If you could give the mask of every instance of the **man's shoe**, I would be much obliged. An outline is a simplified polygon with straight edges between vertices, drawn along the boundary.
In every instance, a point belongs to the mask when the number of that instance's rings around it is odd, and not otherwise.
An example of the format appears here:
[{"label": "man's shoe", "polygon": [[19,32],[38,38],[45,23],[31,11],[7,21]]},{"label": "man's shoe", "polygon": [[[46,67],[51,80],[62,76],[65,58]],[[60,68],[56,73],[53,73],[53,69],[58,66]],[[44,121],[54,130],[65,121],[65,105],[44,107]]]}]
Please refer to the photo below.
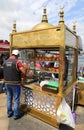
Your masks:
[{"label": "man's shoe", "polygon": [[8,118],[12,117],[13,115],[13,113],[9,115],[8,114]]},{"label": "man's shoe", "polygon": [[18,116],[13,118],[15,119],[14,120],[20,119],[20,118],[24,116],[24,113],[22,113]]}]

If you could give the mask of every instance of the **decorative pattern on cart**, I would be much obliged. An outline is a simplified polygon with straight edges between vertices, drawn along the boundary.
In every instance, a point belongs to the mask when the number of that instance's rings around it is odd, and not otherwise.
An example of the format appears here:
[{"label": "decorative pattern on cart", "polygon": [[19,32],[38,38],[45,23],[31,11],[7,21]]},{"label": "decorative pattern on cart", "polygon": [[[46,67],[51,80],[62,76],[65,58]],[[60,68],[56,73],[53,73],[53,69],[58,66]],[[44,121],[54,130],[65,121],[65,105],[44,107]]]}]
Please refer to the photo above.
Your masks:
[{"label": "decorative pattern on cart", "polygon": [[73,88],[70,93],[65,97],[65,99],[69,106],[70,106],[73,100]]},{"label": "decorative pattern on cart", "polygon": [[53,97],[47,94],[35,91],[31,91],[33,90],[29,88],[24,88],[24,104],[28,105],[28,106],[33,108],[37,110],[45,113],[49,115],[57,117],[56,116],[56,97],[53,96]]}]

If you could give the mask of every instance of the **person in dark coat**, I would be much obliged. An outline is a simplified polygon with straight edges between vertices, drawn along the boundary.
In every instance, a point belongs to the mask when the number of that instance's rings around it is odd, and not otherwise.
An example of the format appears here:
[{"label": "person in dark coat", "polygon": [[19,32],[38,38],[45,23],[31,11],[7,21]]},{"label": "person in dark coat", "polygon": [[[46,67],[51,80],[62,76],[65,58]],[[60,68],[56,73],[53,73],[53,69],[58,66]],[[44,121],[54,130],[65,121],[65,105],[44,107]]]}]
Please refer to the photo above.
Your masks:
[{"label": "person in dark coat", "polygon": [[[11,56],[4,62],[3,66],[4,70],[3,68],[4,72],[4,80],[6,89],[7,97],[7,114],[9,118],[12,116],[14,116],[15,121],[16,120],[20,118],[21,118],[22,115],[20,114],[19,103],[20,105],[20,101],[21,85],[21,74],[22,72],[25,76],[25,72],[26,72],[23,65],[22,66],[22,62],[19,60],[18,59],[19,55],[19,51],[17,50],[13,50],[12,52],[12,56]],[[14,98],[14,110],[12,107],[12,101]]]}]

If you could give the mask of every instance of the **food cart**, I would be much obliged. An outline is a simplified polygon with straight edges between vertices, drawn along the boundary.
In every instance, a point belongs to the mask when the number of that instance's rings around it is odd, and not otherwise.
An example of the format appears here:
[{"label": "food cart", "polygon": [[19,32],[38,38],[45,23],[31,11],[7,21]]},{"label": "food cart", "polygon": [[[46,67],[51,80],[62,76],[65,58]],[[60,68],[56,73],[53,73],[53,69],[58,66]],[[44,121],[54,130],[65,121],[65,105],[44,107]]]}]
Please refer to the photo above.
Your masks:
[{"label": "food cart", "polygon": [[3,62],[8,58],[10,50],[10,46],[8,41],[4,40],[6,41],[2,40],[0,40],[0,93],[3,93],[4,92],[4,88],[3,75]]},{"label": "food cart", "polygon": [[77,77],[76,72],[77,72],[78,46],[78,37],[76,34],[75,30],[75,26],[73,26],[73,31],[71,30],[65,25],[64,20],[64,13],[62,8],[61,7],[60,12],[59,11],[60,17],[58,25],[56,26],[49,24],[48,21],[46,13],[46,8],[44,8],[44,10],[41,23],[38,24],[32,28],[32,30],[21,32],[17,32],[16,29],[16,23],[14,23],[13,30],[13,31],[10,35],[10,54],[13,49],[19,49],[20,51],[20,58],[25,66],[30,66],[30,69],[27,69],[27,72],[25,81],[23,81],[23,94],[21,102],[23,105],[27,107],[28,113],[29,114],[39,119],[56,127],[59,125],[56,118],[56,113],[60,103],[63,97],[64,97],[69,105],[71,105],[73,96],[72,97],[73,91],[73,87],[75,86]]}]

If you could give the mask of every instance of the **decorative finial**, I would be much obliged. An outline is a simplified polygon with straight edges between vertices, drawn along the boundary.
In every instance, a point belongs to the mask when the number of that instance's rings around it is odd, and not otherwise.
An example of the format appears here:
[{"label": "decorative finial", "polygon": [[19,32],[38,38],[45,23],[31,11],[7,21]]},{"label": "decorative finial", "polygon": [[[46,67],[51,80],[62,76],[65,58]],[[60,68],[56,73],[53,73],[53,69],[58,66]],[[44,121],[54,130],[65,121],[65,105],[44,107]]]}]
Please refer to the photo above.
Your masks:
[{"label": "decorative finial", "polygon": [[73,31],[76,35],[76,22],[73,22]]},{"label": "decorative finial", "polygon": [[45,6],[43,10],[42,21],[40,22],[44,22],[48,23],[46,12],[46,8]]},{"label": "decorative finial", "polygon": [[64,23],[64,14],[63,7],[64,9],[63,5],[61,8],[60,6],[60,10],[59,14],[60,18],[59,23]]},{"label": "decorative finial", "polygon": [[14,21],[13,26],[13,30],[12,31],[13,33],[17,32],[16,29],[16,21]]}]

